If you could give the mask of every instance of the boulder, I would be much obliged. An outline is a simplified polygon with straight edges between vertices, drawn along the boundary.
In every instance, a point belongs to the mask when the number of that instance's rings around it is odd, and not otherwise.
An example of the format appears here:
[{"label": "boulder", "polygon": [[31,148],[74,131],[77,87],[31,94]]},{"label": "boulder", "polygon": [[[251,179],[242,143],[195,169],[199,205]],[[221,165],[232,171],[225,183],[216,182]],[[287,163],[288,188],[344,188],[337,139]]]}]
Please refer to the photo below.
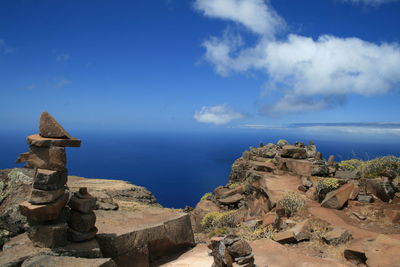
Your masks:
[{"label": "boulder", "polygon": [[96,205],[96,199],[92,197],[93,198],[78,198],[74,193],[74,196],[72,196],[68,205],[71,209],[84,213],[90,213],[95,209]]},{"label": "boulder", "polygon": [[227,247],[227,251],[228,250],[230,255],[234,258],[244,257],[250,255],[252,252],[252,250],[249,244],[244,240],[239,240]]},{"label": "boulder", "polygon": [[298,147],[291,145],[284,145],[282,148],[281,152],[280,150],[280,156],[284,158],[294,158],[294,155],[296,159],[305,159],[307,158],[307,154],[305,149],[300,147]]},{"label": "boulder", "polygon": [[311,176],[320,176],[325,177],[329,175],[329,170],[328,166],[324,165],[314,165],[311,172]]},{"label": "boulder", "polygon": [[279,229],[280,223],[280,217],[275,213],[268,213],[262,217],[262,225],[265,226],[272,225],[275,229]]},{"label": "boulder", "polygon": [[292,228],[291,227],[289,231],[293,232],[295,238],[297,242],[303,241],[310,240],[310,231],[308,223],[308,219],[298,223],[293,227]]},{"label": "boulder", "polygon": [[237,203],[245,198],[244,197],[242,194],[240,194],[236,193],[236,194],[229,196],[225,198],[218,199],[218,202],[225,205],[233,204]]},{"label": "boulder", "polygon": [[342,186],[338,189],[334,191],[329,192],[324,199],[320,205],[326,208],[337,209],[341,209],[345,203],[349,200],[351,194],[354,188],[354,184],[353,183],[349,183]]},{"label": "boulder", "polygon": [[283,169],[283,170],[292,172],[299,175],[306,176],[311,176],[313,166],[311,162],[306,160],[299,160],[287,158],[280,158],[279,163],[280,164],[284,164],[284,165],[286,169]]},{"label": "boulder", "polygon": [[72,210],[69,214],[68,223],[69,227],[76,231],[81,232],[87,232],[91,230],[95,225],[96,220],[96,216],[94,212],[86,213],[82,213],[78,211]]},{"label": "boulder", "polygon": [[29,219],[35,221],[45,221],[54,220],[59,217],[61,211],[67,202],[69,197],[69,193],[65,193],[63,196],[58,199],[53,203],[48,204],[36,205],[32,204],[27,201],[23,202],[19,205],[21,214],[25,216]]},{"label": "boulder", "polygon": [[190,213],[191,223],[192,221],[192,227],[195,232],[199,232],[202,230],[201,221],[204,216],[208,213],[213,212],[220,211],[219,207],[216,204],[209,200],[201,200],[196,206],[194,210]]},{"label": "boulder", "polygon": [[395,210],[391,208],[387,209],[385,209],[384,212],[385,215],[388,219],[390,223],[399,224],[400,224],[400,210]]},{"label": "boulder", "polygon": [[366,203],[370,203],[374,202],[374,198],[370,195],[360,194],[358,194],[357,199],[359,202]]},{"label": "boulder", "polygon": [[113,211],[95,211],[97,219],[96,224],[99,230],[96,238],[97,238],[104,256],[113,258],[118,265],[130,262],[132,267],[143,267],[148,266],[150,260],[161,256],[170,255],[178,250],[195,244],[193,232],[191,226],[189,215],[187,214],[159,208],[148,208],[144,210],[135,212]]},{"label": "boulder", "polygon": [[70,228],[68,230],[68,240],[74,242],[81,242],[93,239],[96,235],[98,231],[99,230],[95,227],[94,227],[89,230],[90,231],[84,232],[75,231],[74,229]]},{"label": "boulder", "polygon": [[30,145],[30,151],[26,153],[21,154],[18,158],[16,162],[19,163],[23,162],[27,162],[27,167],[32,168],[48,169],[53,170],[60,171],[64,171],[66,167],[66,157],[65,148],[59,147],[39,147]]},{"label": "boulder", "polygon": [[352,171],[344,170],[336,170],[335,175],[336,178],[338,178],[352,180],[357,180],[361,178],[361,174],[360,171],[356,170]]},{"label": "boulder", "polygon": [[310,188],[306,193],[306,197],[309,199],[314,201],[317,200],[317,188],[314,186]]},{"label": "boulder", "polygon": [[39,126],[39,128],[40,136],[44,137],[53,138],[71,138],[71,137],[65,129],[48,113],[47,112],[43,112],[40,117]]},{"label": "boulder", "polygon": [[366,183],[367,193],[370,193],[374,195],[380,199],[385,202],[388,202],[394,197],[395,193],[395,189],[392,183],[388,181],[382,181],[382,179],[378,178],[376,179],[366,179]]},{"label": "boulder", "polygon": [[33,187],[34,189],[45,190],[56,190],[64,187],[67,181],[67,170],[58,171],[43,169],[38,168],[36,171],[33,182]]},{"label": "boulder", "polygon": [[335,164],[335,159],[334,155],[330,155],[328,159],[327,164],[329,166],[334,166]]},{"label": "boulder", "polygon": [[68,256],[84,258],[103,258],[103,254],[102,253],[99,245],[96,239],[92,239],[87,241],[78,243],[76,242],[67,242],[67,245],[66,245],[62,247],[53,248],[52,251],[61,256]]},{"label": "boulder", "polygon": [[27,137],[27,143],[34,146],[41,147],[49,147],[53,146],[58,147],[80,147],[82,141],[75,138],[64,139],[56,138],[49,138],[43,137],[38,134],[34,134]]},{"label": "boulder", "polygon": [[56,224],[43,224],[31,225],[28,229],[28,235],[30,239],[31,239],[35,246],[46,248],[52,248],[65,246],[67,243],[67,231],[68,227],[66,223],[58,223]]},{"label": "boulder", "polygon": [[31,194],[29,201],[30,203],[35,204],[46,204],[54,202],[59,198],[65,194],[65,188],[61,188],[56,190],[47,191],[33,188]]},{"label": "boulder", "polygon": [[288,230],[287,231],[275,233],[273,236],[273,240],[279,243],[284,244],[293,243],[297,242],[295,235],[292,231]]},{"label": "boulder", "polygon": [[330,245],[335,245],[335,246],[346,243],[352,239],[352,235],[351,234],[348,230],[338,227],[334,227],[334,229],[325,234],[325,235],[323,238],[324,242],[325,242]]},{"label": "boulder", "polygon": [[58,256],[46,255],[39,255],[24,261],[21,267],[28,267],[51,266],[75,267],[115,267],[117,266],[113,260],[108,258],[90,259],[81,258],[73,257]]},{"label": "boulder", "polygon": [[280,139],[277,143],[277,145],[280,147],[284,147],[282,146],[288,145],[288,141],[284,140],[285,139]]}]

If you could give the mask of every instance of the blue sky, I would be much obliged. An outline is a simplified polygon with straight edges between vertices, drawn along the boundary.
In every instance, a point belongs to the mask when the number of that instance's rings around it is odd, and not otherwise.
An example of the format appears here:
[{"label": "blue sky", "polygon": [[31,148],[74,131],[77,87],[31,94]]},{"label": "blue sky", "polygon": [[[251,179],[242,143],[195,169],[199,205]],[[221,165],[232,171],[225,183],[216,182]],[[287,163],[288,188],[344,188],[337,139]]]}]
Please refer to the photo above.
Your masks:
[{"label": "blue sky", "polygon": [[361,129],[389,129],[394,133],[400,133],[399,115],[400,85],[400,1],[368,0],[192,0],[115,1],[105,0],[87,1],[47,0],[27,1],[0,1],[0,129],[35,129],[40,112],[49,111],[68,129],[121,130],[197,130],[280,127],[302,123],[317,123],[316,128],[329,127],[331,123],[348,123],[341,126],[349,129],[353,123],[376,123],[353,125]]}]

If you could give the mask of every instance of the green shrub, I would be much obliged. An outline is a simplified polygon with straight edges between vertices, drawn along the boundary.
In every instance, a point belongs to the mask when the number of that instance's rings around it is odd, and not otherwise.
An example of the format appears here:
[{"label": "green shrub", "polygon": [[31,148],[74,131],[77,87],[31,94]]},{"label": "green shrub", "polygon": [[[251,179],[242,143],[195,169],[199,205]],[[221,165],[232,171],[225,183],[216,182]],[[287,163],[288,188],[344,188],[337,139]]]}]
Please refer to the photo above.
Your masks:
[{"label": "green shrub", "polygon": [[228,189],[233,189],[241,185],[238,183],[233,183],[228,186],[230,188]]},{"label": "green shrub", "polygon": [[317,188],[323,189],[327,189],[331,191],[335,190],[335,189],[339,188],[340,184],[338,179],[334,178],[321,178],[318,183]]},{"label": "green shrub", "polygon": [[296,192],[289,192],[284,198],[278,201],[278,203],[284,207],[287,216],[290,217],[292,216],[303,207],[304,207],[306,202],[304,196]]},{"label": "green shrub", "polygon": [[224,235],[228,233],[228,228],[226,227],[220,227],[222,228],[217,228],[211,231],[208,235],[209,238],[211,238],[218,235]]},{"label": "green shrub", "polygon": [[352,171],[357,170],[361,170],[362,167],[364,163],[364,161],[356,159],[349,159],[351,160],[346,160],[339,162],[339,167],[341,170]]},{"label": "green shrub", "polygon": [[204,229],[209,230],[225,227],[235,227],[236,225],[235,212],[237,211],[229,211],[225,212],[211,212],[206,214],[201,221],[201,224]]},{"label": "green shrub", "polygon": [[201,197],[201,200],[205,200],[211,198],[213,194],[210,192],[209,192],[205,194]]},{"label": "green shrub", "polygon": [[393,156],[384,156],[386,157],[381,157],[370,160],[364,163],[362,169],[362,174],[364,178],[374,178],[379,176],[386,170],[393,172],[398,176],[399,174],[400,176],[400,158]]}]

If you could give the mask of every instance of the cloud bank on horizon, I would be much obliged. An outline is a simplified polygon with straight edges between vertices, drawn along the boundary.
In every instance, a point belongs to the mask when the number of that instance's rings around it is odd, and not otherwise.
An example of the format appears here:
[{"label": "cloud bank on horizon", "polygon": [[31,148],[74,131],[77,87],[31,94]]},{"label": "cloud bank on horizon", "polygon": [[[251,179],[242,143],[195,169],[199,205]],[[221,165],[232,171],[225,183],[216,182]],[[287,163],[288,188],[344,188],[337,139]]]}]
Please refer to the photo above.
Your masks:
[{"label": "cloud bank on horizon", "polygon": [[391,3],[392,2],[396,2],[400,1],[400,0],[340,0],[343,2],[352,2],[352,3],[368,5],[377,6],[383,4]]},{"label": "cloud bank on horizon", "polygon": [[196,111],[194,117],[198,122],[203,123],[209,123],[217,125],[221,125],[226,124],[232,121],[233,120],[240,119],[245,117],[244,114],[238,112],[234,110],[227,105],[225,104],[221,104],[223,105],[209,106],[204,106],[198,111]]},{"label": "cloud bank on horizon", "polygon": [[[250,47],[245,45],[241,35],[228,30],[221,36],[213,36],[201,43],[205,50],[205,59],[213,66],[216,73],[222,76],[226,76],[236,73],[245,73],[249,71],[263,71],[266,75],[264,95],[274,93],[280,96],[272,102],[264,105],[260,108],[261,112],[271,115],[323,110],[335,107],[344,103],[347,95],[352,94],[366,96],[384,94],[394,89],[400,82],[400,46],[396,43],[382,43],[378,44],[362,40],[356,37],[345,38],[329,35],[321,35],[316,39],[288,32],[284,38],[278,38],[280,33],[285,29],[286,22],[276,12],[269,3],[262,0],[195,0],[195,8],[208,17],[231,21],[243,26],[258,37],[257,43]],[[390,1],[368,0],[344,0],[347,1],[380,4]]]}]

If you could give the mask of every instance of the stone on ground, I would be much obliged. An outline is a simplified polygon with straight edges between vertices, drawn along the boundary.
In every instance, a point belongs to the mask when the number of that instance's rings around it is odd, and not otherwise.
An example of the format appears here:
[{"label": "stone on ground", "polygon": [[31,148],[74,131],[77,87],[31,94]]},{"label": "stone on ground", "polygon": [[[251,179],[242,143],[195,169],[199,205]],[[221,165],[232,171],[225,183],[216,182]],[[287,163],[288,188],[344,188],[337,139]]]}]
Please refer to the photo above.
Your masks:
[{"label": "stone on ground", "polygon": [[89,259],[83,258],[72,257],[58,256],[43,255],[39,255],[29,259],[24,262],[20,267],[32,267],[51,266],[74,267],[115,267],[117,266],[114,261],[108,258]]},{"label": "stone on ground", "polygon": [[353,183],[349,183],[342,186],[338,189],[334,191],[329,192],[324,199],[321,204],[322,207],[334,209],[341,209],[343,206],[349,199],[351,195],[354,188],[354,184]]},{"label": "stone on ground", "polygon": [[48,113],[47,112],[43,112],[40,117],[39,126],[39,132],[42,137],[55,138],[71,138],[71,137],[65,129]]}]

